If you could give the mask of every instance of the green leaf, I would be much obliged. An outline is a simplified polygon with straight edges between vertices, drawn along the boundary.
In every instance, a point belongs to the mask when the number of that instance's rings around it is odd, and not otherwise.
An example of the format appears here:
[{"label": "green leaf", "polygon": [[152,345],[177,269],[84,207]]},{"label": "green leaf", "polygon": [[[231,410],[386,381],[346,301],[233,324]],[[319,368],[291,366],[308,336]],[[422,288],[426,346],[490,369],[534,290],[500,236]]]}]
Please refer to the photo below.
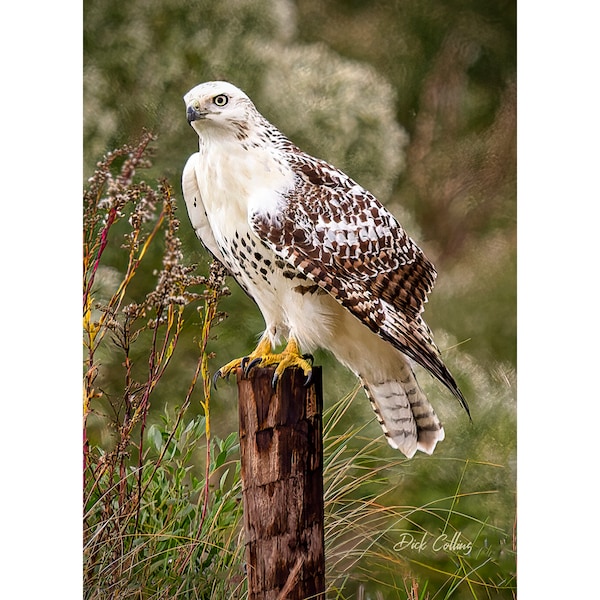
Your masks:
[{"label": "green leaf", "polygon": [[226,450],[222,450],[218,455],[215,461],[215,465],[214,467],[215,471],[217,469],[224,464],[227,458],[228,454]]},{"label": "green leaf", "polygon": [[226,469],[222,475],[219,482],[219,488],[222,489],[224,488],[224,485],[227,477],[229,473],[229,469]]},{"label": "green leaf", "polygon": [[153,424],[148,428],[148,438],[152,443],[158,452],[160,452],[162,448],[163,444],[162,434],[160,430],[157,425]]}]

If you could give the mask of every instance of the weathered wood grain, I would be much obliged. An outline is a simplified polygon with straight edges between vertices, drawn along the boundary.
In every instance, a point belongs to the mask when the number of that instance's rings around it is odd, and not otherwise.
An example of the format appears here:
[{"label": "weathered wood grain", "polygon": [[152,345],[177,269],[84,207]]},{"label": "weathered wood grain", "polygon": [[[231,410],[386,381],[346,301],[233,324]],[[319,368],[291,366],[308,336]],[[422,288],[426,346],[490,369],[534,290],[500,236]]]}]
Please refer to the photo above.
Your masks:
[{"label": "weathered wood grain", "polygon": [[246,543],[246,562],[250,600],[303,600],[310,598],[324,599],[325,584],[323,490],[322,407],[322,375],[320,367],[313,367],[313,384],[304,388],[305,375],[297,368],[286,370],[275,391],[271,385],[274,368],[254,369],[246,380],[238,369],[241,462]]}]

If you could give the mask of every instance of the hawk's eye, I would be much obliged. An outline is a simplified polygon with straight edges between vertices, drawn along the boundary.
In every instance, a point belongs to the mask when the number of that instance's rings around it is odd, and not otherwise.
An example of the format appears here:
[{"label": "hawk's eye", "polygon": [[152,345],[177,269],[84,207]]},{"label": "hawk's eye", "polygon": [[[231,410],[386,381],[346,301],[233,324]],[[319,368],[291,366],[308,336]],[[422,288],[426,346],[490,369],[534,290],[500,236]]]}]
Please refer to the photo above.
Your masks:
[{"label": "hawk's eye", "polygon": [[221,107],[225,106],[227,104],[229,99],[227,95],[223,94],[221,94],[214,97],[213,101],[216,106]]}]

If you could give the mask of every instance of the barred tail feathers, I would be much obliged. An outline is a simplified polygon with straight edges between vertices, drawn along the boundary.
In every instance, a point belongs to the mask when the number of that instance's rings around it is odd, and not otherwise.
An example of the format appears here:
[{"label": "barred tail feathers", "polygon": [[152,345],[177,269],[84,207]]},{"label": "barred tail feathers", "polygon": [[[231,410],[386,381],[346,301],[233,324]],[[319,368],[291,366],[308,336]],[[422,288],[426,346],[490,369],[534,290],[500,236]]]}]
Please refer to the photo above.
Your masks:
[{"label": "barred tail feathers", "polygon": [[407,361],[399,365],[395,378],[383,380],[370,380],[363,375],[361,381],[381,426],[389,443],[392,447],[400,450],[407,458],[412,458],[418,450],[432,455],[438,441],[442,441],[445,436],[442,425],[425,395],[419,386],[410,366]]}]

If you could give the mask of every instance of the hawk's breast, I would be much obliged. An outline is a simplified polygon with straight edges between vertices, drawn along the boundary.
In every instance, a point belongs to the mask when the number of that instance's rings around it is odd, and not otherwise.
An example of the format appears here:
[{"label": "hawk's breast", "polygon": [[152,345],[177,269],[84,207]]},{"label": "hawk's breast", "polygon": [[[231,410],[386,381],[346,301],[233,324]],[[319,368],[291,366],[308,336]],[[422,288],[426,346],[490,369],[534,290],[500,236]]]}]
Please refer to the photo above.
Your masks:
[{"label": "hawk's breast", "polygon": [[301,294],[317,290],[312,290],[315,286],[310,284],[306,276],[278,256],[253,233],[250,227],[235,229],[230,239],[226,237],[218,240],[219,245],[227,266],[232,275],[250,296],[257,300],[257,296],[272,295],[276,297],[280,294],[299,286],[297,292]]}]

